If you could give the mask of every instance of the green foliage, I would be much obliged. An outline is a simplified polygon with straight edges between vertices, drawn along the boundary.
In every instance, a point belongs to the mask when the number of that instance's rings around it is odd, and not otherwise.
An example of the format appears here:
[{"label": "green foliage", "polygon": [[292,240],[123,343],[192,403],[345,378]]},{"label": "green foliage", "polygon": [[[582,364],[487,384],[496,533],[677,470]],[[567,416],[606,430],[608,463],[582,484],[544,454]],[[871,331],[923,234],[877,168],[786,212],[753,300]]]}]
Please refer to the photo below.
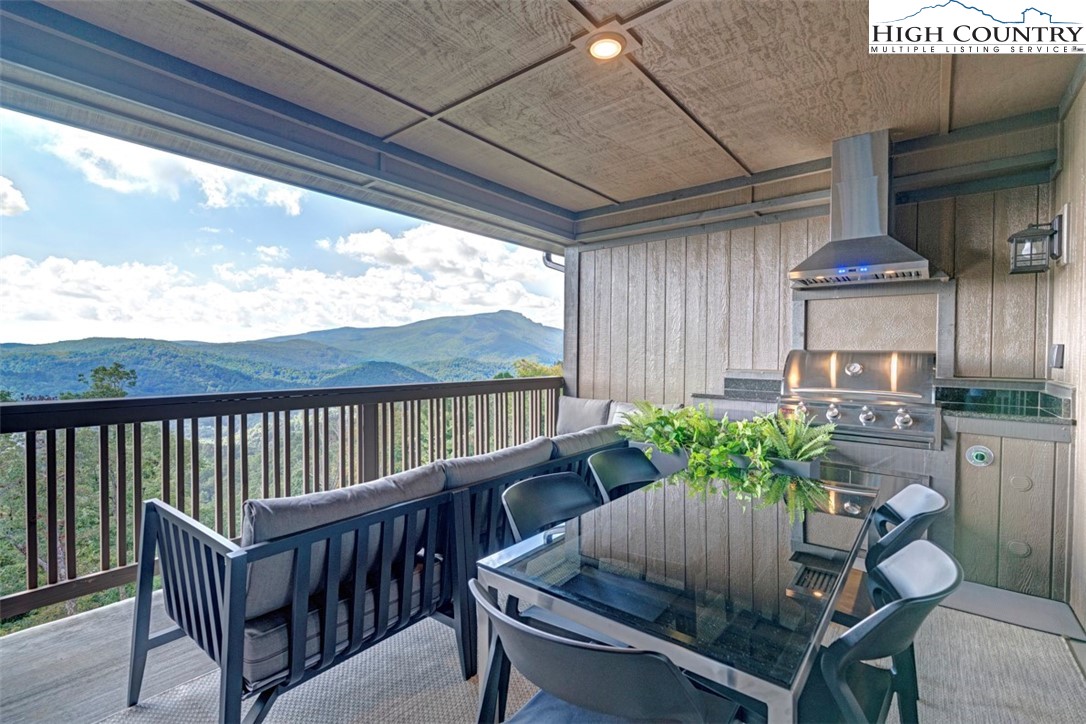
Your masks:
[{"label": "green foliage", "polygon": [[507,371],[497,373],[492,379],[511,379],[514,377],[513,374]]},{"label": "green foliage", "polygon": [[513,361],[513,367],[516,377],[522,378],[531,377],[554,376],[563,376],[561,360],[549,365],[526,358],[521,358]]},{"label": "green foliage", "polygon": [[9,402],[17,400],[14,395],[10,390],[4,389],[0,389],[0,402]]},{"label": "green foliage", "polygon": [[98,366],[91,370],[88,381],[87,375],[80,373],[77,378],[79,382],[88,385],[88,389],[81,393],[66,392],[60,395],[60,399],[91,399],[118,398],[127,396],[127,389],[135,386],[137,382],[137,372],[126,368],[119,362],[115,361],[109,366]]},{"label": "green foliage", "polygon": [[802,413],[789,417],[776,413],[741,421],[717,420],[709,415],[704,405],[668,410],[643,401],[635,404],[635,410],[629,414],[621,433],[629,439],[650,444],[664,452],[671,453],[686,450],[689,456],[687,467],[679,476],[693,492],[733,494],[740,500],[755,500],[761,508],[785,501],[791,521],[819,507],[828,497],[820,481],[778,474],[773,471],[773,458],[806,461],[823,459],[832,448],[830,441],[834,425],[812,426]]},{"label": "green foliage", "polygon": [[701,453],[703,448],[712,444],[718,438],[722,423],[709,415],[704,405],[673,410],[658,407],[647,401],[636,401],[634,410],[626,414],[626,421],[621,430],[621,434],[628,439],[652,444],[664,453],[675,453],[683,449],[689,450],[693,459],[695,453]]}]

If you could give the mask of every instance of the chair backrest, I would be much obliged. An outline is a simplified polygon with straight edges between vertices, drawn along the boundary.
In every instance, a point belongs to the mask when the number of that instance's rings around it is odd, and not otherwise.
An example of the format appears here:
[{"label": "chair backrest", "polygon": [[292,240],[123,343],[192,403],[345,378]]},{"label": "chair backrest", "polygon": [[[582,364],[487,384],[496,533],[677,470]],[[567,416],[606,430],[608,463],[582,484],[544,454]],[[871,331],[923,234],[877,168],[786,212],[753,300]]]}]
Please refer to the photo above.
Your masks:
[{"label": "chair backrest", "polygon": [[560,523],[576,517],[600,505],[592,491],[581,477],[572,471],[531,477],[510,485],[502,494],[502,502],[515,540],[520,541]]},{"label": "chair backrest", "polygon": [[641,449],[630,447],[602,451],[589,457],[588,464],[605,503],[628,494],[663,477]]},{"label": "chair backrest", "polygon": [[878,507],[873,515],[873,527],[878,539],[869,545],[866,557],[867,568],[874,568],[884,559],[902,549],[910,543],[920,539],[935,520],[950,507],[946,498],[936,491],[924,485],[912,484],[903,489],[882,505]]},{"label": "chair backrest", "polygon": [[885,559],[868,574],[885,593],[882,597],[887,603],[847,631],[822,653],[822,672],[832,694],[849,721],[866,721],[864,713],[847,682],[846,669],[853,663],[893,656],[902,653],[911,645],[920,626],[935,607],[959,586],[963,577],[962,568],[954,558],[929,541],[917,540]]},{"label": "chair backrest", "polygon": [[578,707],[630,720],[661,720],[685,722],[700,722],[706,719],[704,704],[691,683],[669,659],[655,652],[579,642],[535,629],[502,612],[488,592],[476,579],[471,579],[469,586],[478,603],[487,614],[512,665],[530,681],[544,691]]}]

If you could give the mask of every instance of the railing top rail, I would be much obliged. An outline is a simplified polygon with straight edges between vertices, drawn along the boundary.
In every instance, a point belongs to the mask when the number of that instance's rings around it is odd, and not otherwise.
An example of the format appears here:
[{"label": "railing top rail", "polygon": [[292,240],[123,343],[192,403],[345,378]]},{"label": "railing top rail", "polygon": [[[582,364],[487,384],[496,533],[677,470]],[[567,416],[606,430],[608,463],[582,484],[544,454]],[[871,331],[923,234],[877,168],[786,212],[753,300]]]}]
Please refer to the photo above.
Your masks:
[{"label": "railing top rail", "polygon": [[232,415],[339,406],[523,391],[561,389],[563,377],[536,377],[444,383],[414,383],[357,387],[305,388],[284,390],[165,396],[133,397],[93,400],[36,401],[0,403],[0,434],[30,431]]}]

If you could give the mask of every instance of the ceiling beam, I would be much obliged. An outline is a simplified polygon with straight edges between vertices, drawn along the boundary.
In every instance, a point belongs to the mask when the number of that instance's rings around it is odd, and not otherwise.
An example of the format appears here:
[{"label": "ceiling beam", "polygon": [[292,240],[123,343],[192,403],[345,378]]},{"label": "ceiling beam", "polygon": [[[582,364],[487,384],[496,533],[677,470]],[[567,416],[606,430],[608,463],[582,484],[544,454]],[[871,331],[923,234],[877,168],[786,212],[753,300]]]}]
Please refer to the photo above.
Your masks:
[{"label": "ceiling beam", "polygon": [[977,124],[954,130],[946,134],[931,135],[897,142],[891,145],[891,155],[895,157],[927,150],[1005,134],[1014,131],[1051,125],[1058,122],[1058,109],[1050,108],[993,121]]},{"label": "ceiling beam", "polygon": [[814,191],[752,202],[731,206],[661,218],[648,221],[638,222],[577,234],[574,240],[578,243],[589,243],[614,239],[637,233],[671,230],[705,224],[737,216],[760,216],[772,211],[792,209],[817,205],[830,201],[830,192],[828,188]]},{"label": "ceiling beam", "polygon": [[678,201],[687,200],[779,181],[803,177],[827,171],[832,165],[829,157],[725,180],[713,182],[675,191],[667,192],[628,201],[611,206],[600,207],[583,211],[574,215],[577,221],[624,213],[629,211],[664,205]]},{"label": "ceiling beam", "polygon": [[697,234],[705,234],[721,231],[780,223],[788,221],[829,215],[829,203],[814,206],[750,216],[665,230],[634,234],[611,240],[589,243],[576,247],[579,252],[675,238]]}]

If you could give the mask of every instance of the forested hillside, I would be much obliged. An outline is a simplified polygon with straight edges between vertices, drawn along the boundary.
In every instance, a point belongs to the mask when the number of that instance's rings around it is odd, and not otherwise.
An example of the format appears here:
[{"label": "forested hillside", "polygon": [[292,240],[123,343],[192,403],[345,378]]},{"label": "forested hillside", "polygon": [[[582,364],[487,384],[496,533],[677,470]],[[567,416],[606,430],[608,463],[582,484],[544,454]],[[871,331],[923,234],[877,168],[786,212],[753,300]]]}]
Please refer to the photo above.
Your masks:
[{"label": "forested hillside", "polygon": [[562,358],[562,331],[532,322],[519,313],[504,311],[495,313],[431,319],[398,327],[332,329],[293,336],[234,343],[174,342],[150,339],[88,339],[40,345],[0,344],[0,388],[19,396],[54,397],[71,390],[78,374],[116,362],[138,373],[138,384],[128,393],[133,396],[164,395],[331,386],[351,386],[487,379],[510,369],[516,359],[532,359],[548,364]]}]

